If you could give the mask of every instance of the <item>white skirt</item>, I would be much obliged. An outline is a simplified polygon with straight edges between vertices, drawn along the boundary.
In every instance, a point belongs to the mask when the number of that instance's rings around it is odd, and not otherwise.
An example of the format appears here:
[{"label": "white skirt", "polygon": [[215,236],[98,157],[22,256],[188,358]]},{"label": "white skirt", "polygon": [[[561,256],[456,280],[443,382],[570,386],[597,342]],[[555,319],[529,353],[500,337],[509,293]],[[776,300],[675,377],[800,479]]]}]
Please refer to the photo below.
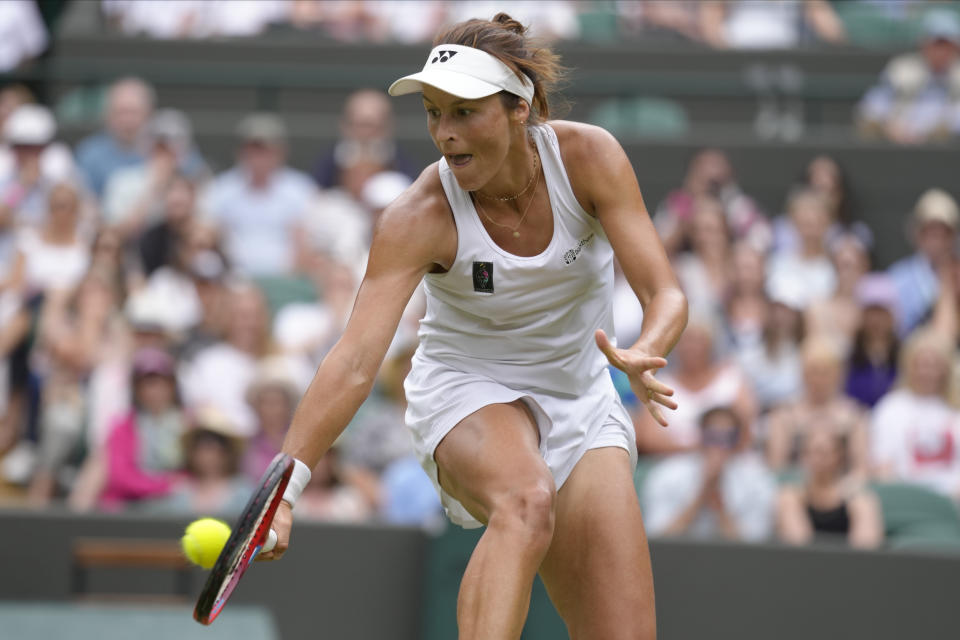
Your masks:
[{"label": "white skirt", "polygon": [[554,395],[542,390],[509,388],[486,376],[461,371],[417,353],[413,359],[413,366],[404,383],[407,401],[406,422],[412,433],[415,449],[421,464],[437,491],[451,521],[465,528],[476,528],[482,525],[462,504],[440,488],[434,453],[441,440],[467,416],[488,405],[523,400],[534,416],[540,433],[540,453],[551,472],[558,491],[586,451],[603,447],[616,446],[628,451],[633,467],[637,461],[636,437],[631,418],[623,406],[606,369],[581,396]]}]

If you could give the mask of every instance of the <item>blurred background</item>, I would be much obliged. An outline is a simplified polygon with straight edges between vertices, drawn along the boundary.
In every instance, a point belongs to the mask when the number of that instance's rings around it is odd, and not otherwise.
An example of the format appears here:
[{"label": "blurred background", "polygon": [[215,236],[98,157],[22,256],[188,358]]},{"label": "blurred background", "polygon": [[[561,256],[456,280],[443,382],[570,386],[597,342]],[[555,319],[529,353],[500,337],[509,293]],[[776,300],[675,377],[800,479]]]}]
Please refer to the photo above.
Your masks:
[{"label": "blurred background", "polygon": [[[424,305],[420,293],[411,301],[370,398],[319,467],[298,506],[294,544],[283,562],[254,566],[218,623],[206,630],[188,618],[205,574],[185,565],[176,545],[184,524],[202,514],[234,519],[280,444],[298,399],[348,318],[378,214],[436,157],[418,99],[386,97],[391,80],[419,68],[441,26],[506,10],[559,51],[569,69],[561,116],[604,126],[618,137],[632,160],[651,215],[691,304],[690,324],[662,375],[678,392],[669,430],[657,428],[616,371],[611,372],[634,416],[641,459],[635,482],[651,537],[661,637],[822,638],[949,638],[960,632],[954,599],[960,585],[960,302],[960,3],[928,0],[608,1],[4,0],[0,4],[0,554],[0,626],[20,638],[306,637],[401,639],[454,637],[456,588],[477,533],[450,529],[405,432],[403,386]],[[643,312],[619,271],[614,319],[621,345],[638,337]],[[567,637],[539,584],[524,639]]]}]

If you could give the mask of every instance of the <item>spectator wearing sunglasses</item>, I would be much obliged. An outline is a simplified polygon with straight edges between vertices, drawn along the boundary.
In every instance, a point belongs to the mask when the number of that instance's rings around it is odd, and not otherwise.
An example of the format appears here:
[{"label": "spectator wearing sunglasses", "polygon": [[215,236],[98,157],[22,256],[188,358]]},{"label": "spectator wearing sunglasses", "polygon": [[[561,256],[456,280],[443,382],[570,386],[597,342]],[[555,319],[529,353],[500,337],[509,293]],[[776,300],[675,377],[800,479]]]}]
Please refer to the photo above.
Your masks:
[{"label": "spectator wearing sunglasses", "polygon": [[704,413],[700,420],[701,438],[699,446],[691,453],[670,458],[651,469],[643,491],[647,529],[651,535],[683,535],[698,538],[720,537],[731,540],[757,541],[767,538],[772,532],[774,499],[776,491],[775,481],[758,455],[744,449],[747,438],[744,426],[731,407],[716,407]]}]

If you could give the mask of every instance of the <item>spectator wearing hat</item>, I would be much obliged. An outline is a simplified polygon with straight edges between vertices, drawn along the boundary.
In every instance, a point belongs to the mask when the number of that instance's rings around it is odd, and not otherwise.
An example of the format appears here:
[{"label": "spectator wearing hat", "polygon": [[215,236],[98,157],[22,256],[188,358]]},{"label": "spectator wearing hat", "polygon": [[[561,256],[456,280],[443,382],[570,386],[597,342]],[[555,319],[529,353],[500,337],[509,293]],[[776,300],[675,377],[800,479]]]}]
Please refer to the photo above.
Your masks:
[{"label": "spectator wearing hat", "polygon": [[860,317],[847,364],[845,393],[867,407],[873,407],[892,387],[897,375],[897,363],[900,345],[897,333],[897,321],[898,297],[896,285],[888,275],[881,273],[872,273],[863,277],[857,286],[855,295],[860,309]]},{"label": "spectator wearing hat", "polygon": [[54,183],[72,179],[74,175],[74,166],[72,154],[64,144],[54,142],[57,130],[56,122],[50,110],[40,105],[27,103],[17,107],[3,123],[3,143],[12,160],[5,174],[0,174],[0,226],[7,227],[12,225],[39,227],[46,212],[48,191]]},{"label": "spectator wearing hat", "polygon": [[254,487],[254,483],[248,480],[241,471],[241,463],[246,444],[245,440],[237,435],[237,430],[226,415],[212,407],[200,407],[193,414],[190,427],[181,435],[185,467],[185,474],[177,479],[169,494],[149,501],[143,504],[144,509],[152,513],[170,513],[186,515],[207,515],[236,516],[242,511]]},{"label": "spectator wearing hat", "polygon": [[254,113],[243,119],[238,128],[241,143],[236,166],[215,178],[202,195],[200,208],[222,231],[227,256],[235,269],[247,276],[280,276],[295,273],[302,260],[302,241],[300,232],[308,206],[315,196],[316,188],[309,176],[286,165],[286,126],[277,115],[266,113]]},{"label": "spectator wearing hat", "polygon": [[119,169],[112,174],[106,184],[102,210],[104,223],[118,226],[125,238],[138,237],[147,226],[162,221],[165,194],[176,177],[182,175],[193,181],[201,181],[207,174],[206,166],[202,161],[190,163],[192,150],[195,155],[192,139],[192,127],[186,115],[180,111],[172,109],[162,109],[154,115],[148,127],[150,151],[144,164]]},{"label": "spectator wearing hat", "polygon": [[938,296],[940,270],[954,268],[956,261],[955,247],[960,213],[956,200],[943,189],[930,189],[923,193],[916,203],[913,213],[913,241],[915,248],[914,254],[901,259],[890,266],[887,272],[896,286],[899,303],[899,332],[901,336],[907,335],[929,317]]},{"label": "spectator wearing hat", "polygon": [[83,511],[99,506],[105,509],[116,510],[136,502],[169,494],[185,462],[181,438],[187,427],[187,420],[178,393],[175,361],[169,353],[157,348],[143,348],[134,353],[131,373],[132,409],[115,417],[103,447],[92,452],[86,461],[69,498],[71,508]]},{"label": "spectator wearing hat", "polygon": [[246,399],[255,414],[257,426],[255,434],[249,440],[243,462],[243,472],[252,481],[258,480],[280,450],[295,409],[303,391],[292,372],[289,360],[281,357],[271,357],[265,359],[259,364],[255,376],[246,390]]},{"label": "spectator wearing hat", "polygon": [[772,531],[774,502],[776,487],[772,476],[756,453],[744,448],[744,444],[749,438],[737,412],[721,405],[704,412],[699,421],[700,434],[696,448],[687,454],[666,459],[651,469],[644,484],[643,499],[647,530],[652,535],[684,535],[701,538],[721,537],[726,539],[756,542],[769,537]]},{"label": "spectator wearing hat", "polygon": [[864,136],[884,138],[900,144],[915,144],[960,135],[960,18],[955,11],[945,7],[930,10],[924,17],[918,51],[897,56],[888,63],[877,86],[870,89],[861,100],[858,109],[858,127]]},{"label": "spectator wearing hat", "polygon": [[102,199],[109,177],[118,169],[144,164],[147,156],[149,143],[147,129],[154,108],[155,94],[153,87],[140,78],[129,77],[118,80],[111,85],[107,93],[104,116],[105,129],[84,139],[77,146],[77,162],[87,184],[97,197]]}]

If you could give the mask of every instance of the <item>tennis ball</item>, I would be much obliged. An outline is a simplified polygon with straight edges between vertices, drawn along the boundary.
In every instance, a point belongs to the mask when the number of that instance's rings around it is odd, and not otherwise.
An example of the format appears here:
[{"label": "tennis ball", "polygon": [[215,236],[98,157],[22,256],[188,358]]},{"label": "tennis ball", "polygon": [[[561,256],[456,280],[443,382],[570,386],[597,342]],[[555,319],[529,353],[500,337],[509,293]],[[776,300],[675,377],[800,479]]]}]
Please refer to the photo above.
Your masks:
[{"label": "tennis ball", "polygon": [[190,523],[186,528],[185,533],[181,539],[181,545],[185,555],[193,563],[209,570],[214,565],[231,533],[229,526],[222,521],[212,518],[203,518]]}]

